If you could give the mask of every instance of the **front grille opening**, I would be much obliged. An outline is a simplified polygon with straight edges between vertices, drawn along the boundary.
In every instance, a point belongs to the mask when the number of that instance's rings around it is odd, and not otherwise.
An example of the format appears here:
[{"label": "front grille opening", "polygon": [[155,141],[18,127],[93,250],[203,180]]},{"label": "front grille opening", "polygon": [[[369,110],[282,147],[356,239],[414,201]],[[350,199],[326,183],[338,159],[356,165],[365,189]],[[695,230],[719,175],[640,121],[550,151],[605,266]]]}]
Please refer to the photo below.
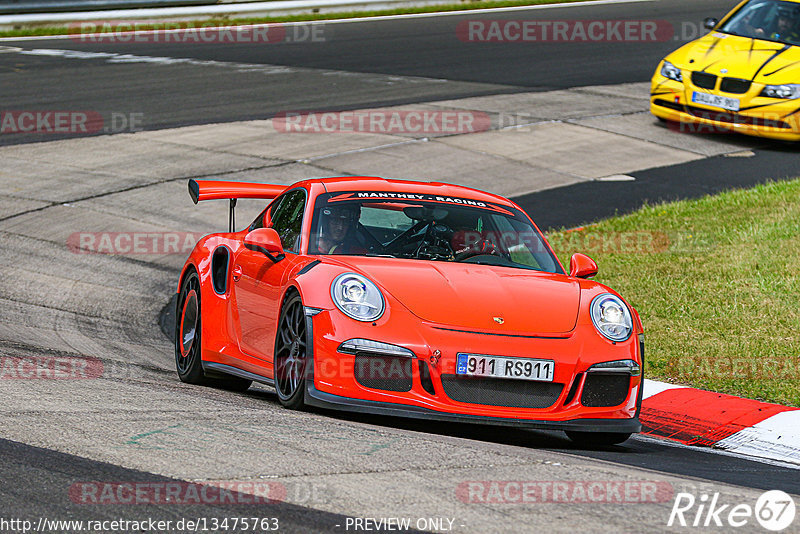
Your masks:
[{"label": "front grille opening", "polygon": [[430,371],[427,362],[419,360],[419,372],[421,384],[424,390],[429,394],[433,396],[436,394],[433,382],[431,378]]},{"label": "front grille opening", "polygon": [[684,105],[679,103],[665,100],[661,99],[656,99],[653,104],[667,108],[682,112],[685,111]]},{"label": "front grille opening", "polygon": [[687,113],[699,118],[725,123],[750,125],[786,129],[792,128],[789,124],[781,120],[750,116],[732,112],[720,111],[716,111],[659,99],[657,99],[652,102],[658,106]]},{"label": "front grille opening", "polygon": [[777,128],[788,129],[792,127],[785,122],[780,120],[749,116],[733,112],[716,111],[690,106],[686,106],[687,112],[694,116],[701,118],[725,123],[740,124]]},{"label": "front grille opening", "polygon": [[749,91],[751,84],[750,80],[734,78],[723,78],[720,87],[721,91],[733,94],[743,94]]},{"label": "front grille opening", "polygon": [[601,373],[587,373],[581,397],[581,405],[588,407],[611,407],[620,405],[627,399],[630,388],[630,375],[626,373]]},{"label": "front grille opening", "polygon": [[412,388],[412,370],[413,360],[409,358],[370,354],[361,352],[356,354],[354,361],[354,375],[357,382],[361,385],[368,388],[396,392],[409,392]]},{"label": "front grille opening", "polygon": [[706,89],[714,89],[716,85],[717,76],[712,74],[696,71],[692,73],[691,78],[693,84],[698,87]]},{"label": "front grille opening", "polygon": [[578,373],[575,377],[571,387],[567,394],[563,404],[566,405],[570,403],[575,397],[579,388],[581,380],[583,376],[583,373]]},{"label": "front grille opening", "polygon": [[451,374],[446,374],[441,377],[445,394],[452,400],[465,403],[520,408],[534,408],[541,409],[550,407],[555,404],[565,385],[557,383],[480,377],[467,377]]}]

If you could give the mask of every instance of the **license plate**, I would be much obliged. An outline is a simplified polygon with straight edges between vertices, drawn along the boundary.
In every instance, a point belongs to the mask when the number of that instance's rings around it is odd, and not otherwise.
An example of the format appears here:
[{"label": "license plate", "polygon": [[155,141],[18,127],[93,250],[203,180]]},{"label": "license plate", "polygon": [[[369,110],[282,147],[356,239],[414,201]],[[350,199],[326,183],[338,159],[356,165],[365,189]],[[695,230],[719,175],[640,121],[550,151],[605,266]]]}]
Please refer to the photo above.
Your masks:
[{"label": "license plate", "polygon": [[716,95],[694,91],[692,98],[693,102],[732,111],[738,111],[740,108],[740,102],[738,99]]},{"label": "license plate", "polygon": [[456,375],[503,378],[538,381],[553,381],[554,369],[554,360],[519,358],[463,353],[457,353]]}]

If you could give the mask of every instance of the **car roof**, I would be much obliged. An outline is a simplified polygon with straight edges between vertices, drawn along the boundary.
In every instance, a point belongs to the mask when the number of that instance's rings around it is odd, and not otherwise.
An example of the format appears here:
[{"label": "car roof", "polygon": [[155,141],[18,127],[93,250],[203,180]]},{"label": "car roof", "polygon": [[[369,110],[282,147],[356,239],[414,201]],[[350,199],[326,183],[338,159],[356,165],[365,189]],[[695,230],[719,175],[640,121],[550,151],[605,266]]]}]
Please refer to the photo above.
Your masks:
[{"label": "car roof", "polygon": [[488,202],[505,206],[514,207],[513,203],[504,197],[467,187],[436,182],[427,182],[404,180],[387,179],[379,177],[362,176],[354,177],[339,177],[321,178],[305,181],[305,183],[319,183],[323,184],[327,192],[369,191],[382,192],[400,192],[437,195],[463,198],[473,200]]}]

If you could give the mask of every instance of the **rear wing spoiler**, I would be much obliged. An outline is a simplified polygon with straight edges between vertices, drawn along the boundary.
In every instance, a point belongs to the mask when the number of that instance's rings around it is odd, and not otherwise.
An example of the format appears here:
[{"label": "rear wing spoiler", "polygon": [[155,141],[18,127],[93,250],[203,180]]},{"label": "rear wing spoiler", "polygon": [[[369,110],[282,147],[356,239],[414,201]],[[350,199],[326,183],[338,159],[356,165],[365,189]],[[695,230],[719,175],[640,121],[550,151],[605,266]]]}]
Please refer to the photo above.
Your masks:
[{"label": "rear wing spoiler", "polygon": [[273,199],[285,190],[286,186],[282,185],[242,182],[218,181],[204,180],[198,181],[191,178],[188,183],[189,194],[195,204],[201,201],[223,199],[229,199],[229,232],[235,232],[235,207],[238,198],[246,198]]},{"label": "rear wing spoiler", "polygon": [[242,182],[218,181],[203,180],[199,181],[190,178],[188,185],[189,193],[195,205],[200,201],[222,199],[254,198],[273,199],[286,189],[286,186],[282,185]]}]

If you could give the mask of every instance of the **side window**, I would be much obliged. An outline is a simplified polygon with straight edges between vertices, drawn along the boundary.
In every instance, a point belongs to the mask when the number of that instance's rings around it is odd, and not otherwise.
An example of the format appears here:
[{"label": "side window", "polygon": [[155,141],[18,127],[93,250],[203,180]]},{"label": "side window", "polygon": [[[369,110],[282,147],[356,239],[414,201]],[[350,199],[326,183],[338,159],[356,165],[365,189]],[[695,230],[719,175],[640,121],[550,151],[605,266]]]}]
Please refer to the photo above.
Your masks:
[{"label": "side window", "polygon": [[264,222],[267,211],[269,208],[269,206],[263,210],[250,225],[248,230],[251,231],[264,227]]},{"label": "side window", "polygon": [[281,239],[281,242],[285,250],[293,252],[298,252],[300,243],[301,230],[304,210],[306,201],[306,196],[304,190],[298,189],[287,194],[283,198],[279,199],[279,203],[271,212],[272,228],[276,230]]}]

